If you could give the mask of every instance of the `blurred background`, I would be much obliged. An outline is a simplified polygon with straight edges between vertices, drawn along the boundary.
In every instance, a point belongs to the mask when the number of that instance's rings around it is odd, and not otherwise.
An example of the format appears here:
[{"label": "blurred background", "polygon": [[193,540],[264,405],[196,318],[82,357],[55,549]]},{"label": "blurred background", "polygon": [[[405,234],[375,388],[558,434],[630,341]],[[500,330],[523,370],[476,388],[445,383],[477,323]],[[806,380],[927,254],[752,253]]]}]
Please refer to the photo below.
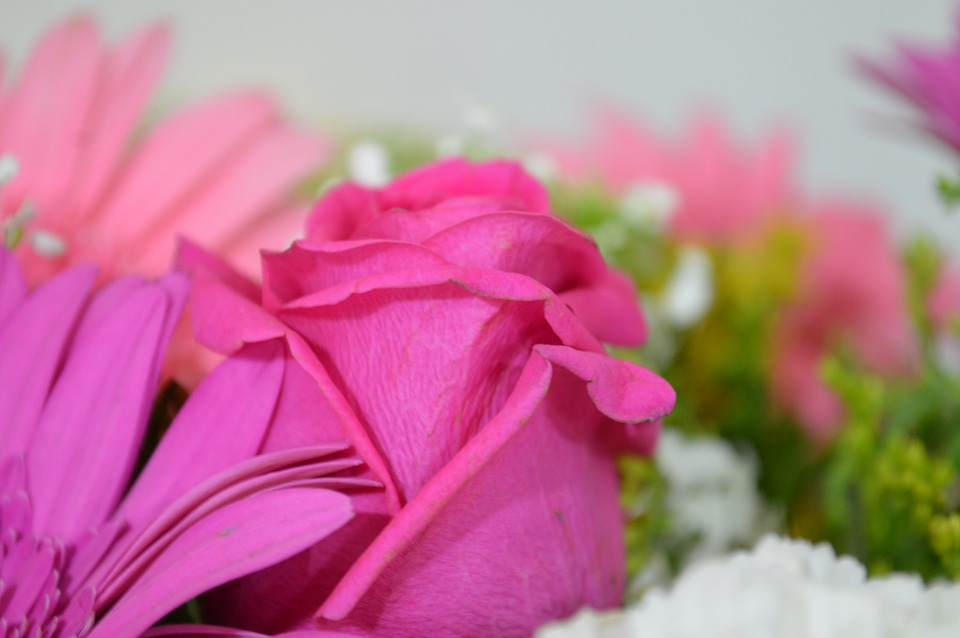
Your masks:
[{"label": "blurred background", "polygon": [[854,53],[886,58],[893,53],[893,39],[942,43],[951,35],[956,9],[950,0],[806,0],[802,2],[759,0],[634,0],[579,2],[540,0],[405,0],[277,0],[191,1],[49,0],[34,2],[0,0],[0,43],[16,65],[45,26],[71,12],[85,9],[98,17],[111,38],[155,18],[172,22],[178,35],[173,61],[156,104],[167,107],[236,86],[262,86],[276,93],[298,119],[318,127],[392,124],[415,127],[439,135],[454,133],[480,118],[515,148],[537,135],[575,139],[586,130],[592,105],[609,100],[645,119],[652,127],[679,135],[695,113],[707,108],[719,111],[740,138],[752,143],[774,126],[786,125],[796,133],[799,181],[813,194],[851,194],[881,203],[902,235],[918,229],[933,232],[947,249],[960,252],[960,215],[946,216],[934,190],[935,174],[955,170],[951,157],[933,142],[879,125],[875,116],[909,113],[899,102],[857,75],[850,61]]}]

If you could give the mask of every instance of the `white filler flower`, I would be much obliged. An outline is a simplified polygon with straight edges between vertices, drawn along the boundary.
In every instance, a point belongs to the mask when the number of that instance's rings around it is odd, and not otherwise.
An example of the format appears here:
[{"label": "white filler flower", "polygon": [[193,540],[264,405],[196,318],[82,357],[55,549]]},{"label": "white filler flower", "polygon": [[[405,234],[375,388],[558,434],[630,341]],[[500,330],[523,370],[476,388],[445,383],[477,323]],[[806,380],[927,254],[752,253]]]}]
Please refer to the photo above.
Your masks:
[{"label": "white filler flower", "polygon": [[680,248],[677,264],[665,288],[658,308],[669,322],[680,329],[688,328],[702,319],[710,309],[714,296],[713,264],[709,254],[702,248],[692,245],[687,245]]},{"label": "white filler flower", "polygon": [[536,638],[951,638],[960,635],[960,583],[925,586],[919,577],[900,574],[868,580],[864,566],[850,557],[837,557],[830,546],[768,536],[751,552],[737,552],[729,556],[699,563],[682,574],[671,591],[652,590],[635,606],[625,611],[598,613],[586,609],[568,621],[547,625],[539,630]]},{"label": "white filler flower", "polygon": [[655,460],[668,485],[666,507],[679,534],[695,536],[699,540],[687,556],[690,562],[739,548],[752,546],[764,532],[774,531],[775,517],[764,502],[757,489],[757,466],[755,458],[750,453],[738,451],[724,439],[714,436],[688,437],[672,429],[665,428],[658,443]]},{"label": "white filler flower", "polygon": [[364,186],[373,188],[385,185],[390,179],[390,159],[386,148],[381,144],[373,140],[360,140],[350,147],[347,158],[348,170],[351,179]]}]

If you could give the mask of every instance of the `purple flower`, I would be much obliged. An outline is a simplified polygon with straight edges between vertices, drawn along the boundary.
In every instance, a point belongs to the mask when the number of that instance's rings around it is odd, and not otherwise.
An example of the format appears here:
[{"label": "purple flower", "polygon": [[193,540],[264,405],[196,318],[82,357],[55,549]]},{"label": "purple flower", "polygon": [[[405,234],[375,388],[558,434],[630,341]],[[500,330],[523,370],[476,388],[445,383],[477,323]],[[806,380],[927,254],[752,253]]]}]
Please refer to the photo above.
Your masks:
[{"label": "purple flower", "polygon": [[[895,91],[922,111],[924,116],[915,124],[918,128],[938,138],[956,151],[960,151],[960,37],[946,47],[938,48],[899,44],[897,57],[885,64],[862,58],[857,59],[858,67],[865,75]],[[955,20],[960,29],[960,13]]]},{"label": "purple flower", "polygon": [[[257,455],[264,435],[278,417],[283,363],[274,344],[257,344],[243,349],[216,369],[191,397],[135,482],[130,483],[156,386],[163,349],[180,313],[187,283],[178,275],[169,275],[153,283],[134,277],[120,279],[92,294],[96,271],[91,267],[74,267],[28,293],[20,267],[8,251],[0,251],[0,568],[0,634],[20,636],[137,637],[172,609],[210,588],[283,560],[312,545],[352,518],[351,498],[334,490],[370,486],[370,481],[343,475],[360,462],[344,455],[346,444],[328,444]],[[195,632],[222,632],[216,628],[194,627]]]}]

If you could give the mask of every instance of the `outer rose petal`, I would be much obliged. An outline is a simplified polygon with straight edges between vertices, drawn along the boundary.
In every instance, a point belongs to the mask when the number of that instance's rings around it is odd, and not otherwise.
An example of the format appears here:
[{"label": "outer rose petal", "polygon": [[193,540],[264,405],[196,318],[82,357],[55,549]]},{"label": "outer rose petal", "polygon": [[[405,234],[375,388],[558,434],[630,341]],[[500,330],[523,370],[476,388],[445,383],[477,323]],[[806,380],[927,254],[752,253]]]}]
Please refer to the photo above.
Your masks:
[{"label": "outer rose petal", "polygon": [[[546,619],[568,615],[584,603],[606,608],[618,604],[622,594],[623,574],[622,517],[616,500],[617,486],[605,431],[624,427],[598,412],[584,388],[589,387],[602,411],[639,423],[657,418],[672,406],[673,394],[666,382],[629,363],[561,347],[537,347],[537,351],[563,364],[552,365],[537,353],[532,356],[502,410],[410,502],[358,560],[323,608],[323,617],[345,620],[337,623],[317,617],[322,628],[364,635],[526,635]],[[314,626],[309,617],[332,583],[305,555],[228,586],[233,595],[214,599],[215,620],[232,619],[264,633]],[[252,605],[242,602],[270,598],[272,603]],[[582,379],[565,371],[563,366],[571,366]]]},{"label": "outer rose petal", "polygon": [[[623,518],[616,500],[617,481],[604,439],[604,429],[621,427],[596,409],[635,421],[656,419],[672,407],[673,393],[664,381],[626,362],[554,346],[537,348],[505,410],[453,460],[389,526],[323,606],[322,616],[343,622],[320,622],[323,628],[361,630],[376,635],[526,635],[546,619],[567,616],[584,604],[604,609],[621,603],[623,546],[611,540],[618,537]],[[585,377],[593,402],[584,391],[584,381],[564,370],[567,365]],[[550,366],[539,353],[564,364]],[[371,584],[369,568],[380,575]]]}]

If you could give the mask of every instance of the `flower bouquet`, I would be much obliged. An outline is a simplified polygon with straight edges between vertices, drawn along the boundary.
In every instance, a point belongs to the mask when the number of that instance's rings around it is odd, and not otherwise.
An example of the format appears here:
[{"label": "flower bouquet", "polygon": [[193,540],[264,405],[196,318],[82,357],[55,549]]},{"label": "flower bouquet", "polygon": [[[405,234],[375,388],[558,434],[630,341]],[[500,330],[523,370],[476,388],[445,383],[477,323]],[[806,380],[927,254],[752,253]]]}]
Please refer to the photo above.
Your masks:
[{"label": "flower bouquet", "polygon": [[[755,151],[738,147],[714,112],[695,120],[688,139],[668,140],[611,104],[598,108],[596,133],[581,143],[548,140],[502,147],[481,126],[433,144],[427,136],[315,132],[286,120],[269,94],[250,90],[207,99],[133,133],[169,55],[170,32],[158,25],[105,45],[92,18],[70,17],[43,36],[14,80],[0,89],[0,626],[3,636],[688,636],[948,636],[960,628],[960,429],[960,270],[933,241],[920,237],[898,248],[873,203],[807,192],[793,177],[790,134],[775,131]],[[862,61],[863,71],[922,107],[921,128],[957,149],[956,54],[905,49],[892,65]],[[960,188],[949,175],[940,184],[948,205]]]}]

